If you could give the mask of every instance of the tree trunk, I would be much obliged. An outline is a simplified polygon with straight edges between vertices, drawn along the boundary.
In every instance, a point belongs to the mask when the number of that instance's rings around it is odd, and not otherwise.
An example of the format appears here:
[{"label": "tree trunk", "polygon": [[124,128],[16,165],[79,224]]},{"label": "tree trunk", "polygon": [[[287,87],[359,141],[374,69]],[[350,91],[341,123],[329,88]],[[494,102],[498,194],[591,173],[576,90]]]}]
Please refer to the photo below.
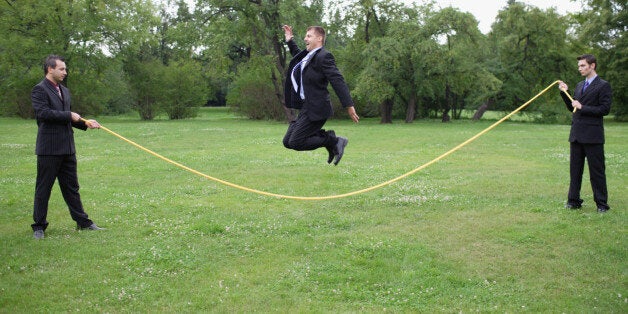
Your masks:
[{"label": "tree trunk", "polygon": [[385,124],[391,124],[392,122],[392,108],[393,104],[392,100],[385,100],[380,104],[381,118],[380,123]]},{"label": "tree trunk", "polygon": [[414,93],[409,100],[406,112],[406,117],[405,122],[408,123],[412,123],[416,116],[417,107],[416,102],[416,96]]},{"label": "tree trunk", "polygon": [[442,115],[442,122],[448,122],[452,119],[449,115],[449,111],[451,110],[451,93],[450,86],[447,82],[446,86],[445,97],[445,108]]},{"label": "tree trunk", "polygon": [[443,112],[442,118],[442,122],[450,122],[451,118],[449,114],[450,109],[448,108],[446,108]]},{"label": "tree trunk", "polygon": [[493,104],[494,101],[491,99],[482,104],[473,115],[472,120],[477,120],[481,119],[484,113],[488,110],[489,106]]}]

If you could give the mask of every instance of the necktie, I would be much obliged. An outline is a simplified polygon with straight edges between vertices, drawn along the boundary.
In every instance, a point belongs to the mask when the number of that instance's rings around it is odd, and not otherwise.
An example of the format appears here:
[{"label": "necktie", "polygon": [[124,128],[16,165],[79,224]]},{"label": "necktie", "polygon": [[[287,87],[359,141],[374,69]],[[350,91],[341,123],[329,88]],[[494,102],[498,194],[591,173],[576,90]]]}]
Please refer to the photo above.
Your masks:
[{"label": "necktie", "polygon": [[301,84],[301,74],[302,68],[301,66],[303,62],[303,60],[302,60],[296,64],[292,71],[291,75],[291,79],[295,92],[299,93],[300,88]]},{"label": "necktie", "polygon": [[295,92],[299,93],[301,99],[305,99],[304,91],[302,87],[302,72],[306,65],[308,61],[310,54],[308,54],[298,63],[297,63],[293,69],[292,73],[291,78]]},{"label": "necktie", "polygon": [[59,86],[58,85],[54,87],[56,88],[59,98],[60,97],[62,100],[63,98],[63,97]]},{"label": "necktie", "polygon": [[589,81],[587,80],[585,80],[585,82],[583,86],[582,90],[583,94],[584,92],[589,85]]}]

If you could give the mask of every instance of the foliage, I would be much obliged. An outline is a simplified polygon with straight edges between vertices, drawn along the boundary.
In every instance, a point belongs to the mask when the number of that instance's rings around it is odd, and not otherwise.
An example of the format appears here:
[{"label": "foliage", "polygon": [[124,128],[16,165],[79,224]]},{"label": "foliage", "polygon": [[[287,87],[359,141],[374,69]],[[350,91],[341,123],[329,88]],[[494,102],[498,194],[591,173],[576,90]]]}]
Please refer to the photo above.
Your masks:
[{"label": "foliage", "polygon": [[[507,7],[499,13],[489,36],[494,54],[495,74],[504,84],[497,97],[497,109],[510,110],[516,108],[535,95],[539,91],[557,79],[566,80],[573,75],[573,62],[568,58],[571,53],[569,49],[566,33],[568,24],[566,18],[557,14],[554,9],[543,10],[514,1],[510,1]],[[539,107],[532,106],[529,110],[539,110],[553,116],[556,108],[563,108],[562,100],[557,97],[557,92],[552,96],[539,103],[550,104]]]},{"label": "foliage", "polygon": [[[267,88],[274,96],[274,105],[290,117],[291,111],[282,107],[284,100],[283,93],[284,75],[289,57],[283,42],[284,38],[280,25],[287,24],[292,25],[295,32],[295,40],[298,40],[298,30],[307,28],[306,26],[318,24],[322,13],[322,1],[311,1],[309,6],[298,0],[236,0],[232,1],[216,0],[203,0],[197,2],[197,16],[207,28],[207,35],[202,40],[205,44],[228,57],[230,65],[229,74],[249,76],[249,73],[238,73],[239,64],[249,62],[256,63],[257,58],[261,58],[267,61],[265,65],[255,64],[251,66],[262,76],[258,78],[263,86],[244,88],[248,90],[255,89],[261,90]],[[269,113],[263,119],[277,119],[273,112],[277,112],[276,108],[266,108],[256,113]],[[240,82],[234,86],[244,89],[243,81],[250,81],[249,77],[232,79]],[[270,99],[263,98],[263,102],[258,104],[260,107],[270,105]],[[229,90],[227,98],[233,101],[239,95],[228,95],[233,91]],[[265,70],[256,68],[260,66],[266,66]],[[256,116],[251,118],[259,119],[263,117]],[[239,88],[238,93],[244,91]]]},{"label": "foliage", "polygon": [[[307,25],[322,25],[327,31],[326,47],[333,53],[355,99],[357,109],[363,117],[378,116],[386,123],[401,117],[408,123],[417,118],[458,118],[465,108],[478,108],[478,118],[485,109],[510,110],[532,97],[536,91],[559,79],[575,84],[580,78],[575,68],[574,56],[590,51],[598,57],[600,75],[611,83],[614,93],[612,112],[617,120],[626,120],[628,104],[626,73],[627,68],[626,1],[608,0],[586,0],[582,12],[564,17],[552,9],[544,10],[512,0],[499,13],[488,36],[481,34],[472,15],[450,7],[439,9],[432,3],[408,5],[396,0],[196,0],[192,8],[187,0],[81,0],[65,1],[7,0],[0,3],[0,71],[5,74],[0,78],[0,114],[31,117],[30,90],[42,77],[41,64],[46,55],[53,53],[66,56],[69,72],[66,84],[73,93],[73,109],[84,115],[119,114],[136,108],[142,119],[151,119],[168,109],[172,118],[187,116],[186,106],[176,101],[191,96],[185,102],[224,105],[227,94],[233,103],[243,104],[237,98],[254,90],[263,90],[274,97],[274,102],[290,120],[294,112],[282,107],[285,73],[290,57],[283,42],[282,24],[292,24],[298,44]],[[570,114],[562,109],[561,99],[555,94],[543,97],[543,106],[535,104],[528,110],[542,112],[540,120],[552,123],[568,122]],[[160,75],[177,75],[180,81],[194,82],[193,93],[183,85],[167,92]],[[278,119],[275,108],[267,108],[254,114],[270,114],[263,119]],[[264,97],[258,107],[269,106],[273,101]],[[170,65],[184,65],[185,73]]]},{"label": "foliage", "polygon": [[576,14],[575,18],[578,23],[576,34],[576,43],[583,53],[594,53],[599,63],[597,73],[611,84],[613,91],[613,101],[611,110],[617,120],[628,121],[628,83],[626,79],[628,75],[628,39],[626,35],[628,27],[628,5],[626,1],[616,0],[588,0],[584,2],[588,5],[582,12]]},{"label": "foliage", "polygon": [[[68,67],[68,78],[66,84],[70,89],[74,98],[73,109],[82,114],[91,115],[106,111],[105,107],[114,94],[107,87],[103,74],[112,61],[104,52],[115,52],[117,46],[129,40],[133,31],[139,27],[124,28],[131,19],[136,27],[144,9],[150,7],[148,2],[140,0],[126,1],[87,1],[83,0],[71,1],[52,0],[44,1],[26,0],[22,1],[3,1],[0,5],[0,29],[4,29],[0,36],[0,45],[3,57],[0,67],[8,75],[0,79],[0,89],[15,91],[1,95],[0,101],[6,112],[13,113],[17,112],[24,117],[31,115],[24,107],[30,103],[30,90],[36,81],[34,78],[39,71],[39,79],[43,78],[41,66],[45,57],[52,53],[64,56]],[[27,78],[28,83],[13,83]],[[6,106],[18,106],[12,110]]]},{"label": "foliage", "polygon": [[[412,14],[414,19],[389,23],[387,36],[373,39],[364,49],[362,69],[354,92],[358,99],[374,105],[389,103],[401,104],[401,110],[387,107],[394,112],[401,112],[405,117],[405,122],[412,122],[416,116],[424,118],[431,112],[441,111],[445,117],[453,109],[454,117],[458,118],[467,101],[476,101],[489,98],[497,92],[501,83],[482,65],[485,44],[484,37],[477,28],[477,22],[471,15],[452,8],[448,8],[437,12],[426,10]],[[392,116],[381,122],[391,122]],[[417,20],[424,21],[420,25]]]},{"label": "foliage", "polygon": [[139,114],[141,120],[152,120],[159,112],[157,105],[158,100],[156,96],[160,93],[162,86],[160,73],[165,72],[160,69],[165,67],[161,61],[157,60],[139,60],[129,56],[125,62],[125,70],[129,75],[130,85],[133,91],[135,101],[134,108]]},{"label": "foliage", "polygon": [[280,121],[285,119],[285,113],[281,106],[278,104],[275,89],[271,83],[265,78],[268,77],[268,71],[273,69],[267,66],[271,56],[263,57],[254,58],[249,62],[240,66],[238,70],[240,74],[232,84],[230,92],[227,96],[227,104],[239,113],[252,119],[271,119]]},{"label": "foliage", "polygon": [[158,89],[159,93],[157,97],[159,99],[158,106],[164,110],[168,115],[170,119],[182,119],[195,117],[199,106],[203,105],[207,97],[207,91],[206,84],[199,70],[197,62],[191,61],[180,61],[172,62],[167,66],[161,67],[161,73],[160,77],[162,86]]}]

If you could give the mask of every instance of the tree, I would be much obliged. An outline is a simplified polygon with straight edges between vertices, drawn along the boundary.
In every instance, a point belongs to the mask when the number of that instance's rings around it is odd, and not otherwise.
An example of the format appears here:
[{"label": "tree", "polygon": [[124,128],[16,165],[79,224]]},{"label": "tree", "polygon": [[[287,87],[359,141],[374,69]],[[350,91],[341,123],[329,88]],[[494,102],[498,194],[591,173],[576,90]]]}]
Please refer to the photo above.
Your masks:
[{"label": "tree", "polygon": [[486,68],[483,61],[486,56],[486,38],[478,29],[478,21],[471,15],[450,7],[441,10],[430,16],[424,26],[425,37],[438,41],[439,45],[426,53],[420,51],[420,58],[429,58],[426,63],[435,69],[428,71],[429,75],[424,76],[434,87],[433,92],[441,106],[443,123],[450,120],[450,110],[455,118],[459,118],[467,100],[489,99],[496,91],[494,87],[499,85],[498,81]]},{"label": "tree", "polygon": [[[268,86],[266,82],[271,81],[271,87],[257,92],[268,93],[274,98],[277,106],[284,109],[284,115],[268,117],[274,119],[293,119],[294,112],[284,106],[283,88],[288,57],[281,28],[282,24],[291,24],[295,30],[304,29],[308,26],[318,22],[323,11],[323,2],[319,0],[310,1],[310,5],[306,6],[302,0],[198,0],[196,13],[197,17],[205,29],[202,39],[203,44],[206,48],[202,56],[223,63],[219,66],[227,69],[230,83],[237,76],[244,76],[248,81],[255,76],[237,71],[248,71],[262,75],[256,77],[260,85]],[[243,105],[244,99],[240,100],[236,95],[228,95],[229,102],[233,104],[239,103],[238,108],[249,108]],[[239,67],[240,64],[258,58],[268,61],[263,64],[254,61],[250,66]],[[255,87],[251,84],[237,86],[239,95],[252,94],[242,89],[246,86]],[[271,108],[262,112],[272,113],[277,112]],[[267,95],[260,95],[260,99],[268,99]],[[271,105],[269,102],[259,105]],[[295,40],[297,36],[295,31]]]},{"label": "tree", "polygon": [[450,8],[435,12],[429,7],[423,7],[411,16],[418,17],[413,20],[399,20],[389,23],[387,36],[373,39],[366,47],[363,54],[363,68],[354,91],[357,98],[367,102],[380,104],[383,123],[391,123],[393,110],[392,103],[402,103],[406,122],[412,122],[417,116],[426,117],[430,111],[441,110],[445,122],[449,116],[449,111],[453,110],[456,119],[465,103],[465,99],[474,99],[488,98],[496,89],[497,79],[482,66],[482,52],[485,46],[485,39],[478,29],[476,20],[469,14]]},{"label": "tree", "polygon": [[46,56],[52,53],[64,56],[68,65],[68,77],[64,83],[71,89],[73,96],[73,110],[85,115],[96,114],[106,111],[106,107],[113,97],[107,78],[122,76],[118,73],[113,75],[112,70],[120,70],[112,56],[120,46],[124,46],[132,36],[132,32],[141,32],[142,28],[137,25],[144,19],[148,2],[144,0],[110,0],[81,0],[69,1],[53,0],[47,1],[25,0],[7,0],[0,3],[0,49],[3,57],[0,68],[6,74],[0,80],[0,88],[11,92],[3,93],[0,100],[4,107],[4,112],[17,113],[24,117],[31,116],[30,103],[30,89],[44,76],[41,66]]},{"label": "tree", "polygon": [[[514,1],[510,0],[507,7],[499,12],[497,18],[489,35],[491,49],[494,53],[494,59],[487,62],[496,66],[491,68],[497,78],[503,82],[502,88],[496,98],[497,109],[510,110],[519,106],[530,99],[549,84],[558,79],[564,79],[572,74],[573,61],[567,59],[570,54],[567,34],[568,24],[566,18],[556,13],[554,9],[543,10]],[[548,94],[529,107],[541,111],[546,119],[559,120],[565,120],[567,113],[562,110],[559,97]]]},{"label": "tree", "polygon": [[626,33],[628,22],[628,10],[626,1],[612,0],[586,0],[587,5],[582,12],[574,15],[578,24],[575,44],[582,53],[589,51],[595,54],[599,63],[597,72],[612,84],[613,98],[612,111],[618,121],[628,121],[628,83],[626,79],[628,75],[628,40]]},{"label": "tree", "polygon": [[[412,103],[407,108],[414,108],[416,102],[414,86],[414,65],[410,57],[411,45],[407,38],[418,31],[419,27],[415,22],[420,14],[419,10],[403,7],[393,1],[367,1],[350,2],[346,7],[342,7],[343,12],[349,12],[344,16],[336,14],[343,21],[335,28],[356,29],[355,34],[345,48],[340,50],[338,60],[340,65],[347,69],[344,73],[350,86],[355,85],[353,92],[356,101],[360,102],[359,110],[363,116],[372,116],[378,113],[381,117],[381,123],[392,123],[394,103]],[[362,51],[360,58],[356,58],[356,51]],[[415,115],[411,112],[412,120]]]},{"label": "tree", "polygon": [[[379,111],[381,118],[381,123],[392,123],[392,117],[393,103],[399,92],[396,87],[397,83],[404,80],[401,76],[402,68],[409,66],[409,58],[400,57],[404,52],[400,46],[398,41],[393,38],[382,37],[375,39],[368,45],[362,55],[364,68],[358,77],[354,93],[357,100],[360,100],[367,105],[359,110],[363,111]],[[371,107],[372,105],[379,106],[379,110]]]}]

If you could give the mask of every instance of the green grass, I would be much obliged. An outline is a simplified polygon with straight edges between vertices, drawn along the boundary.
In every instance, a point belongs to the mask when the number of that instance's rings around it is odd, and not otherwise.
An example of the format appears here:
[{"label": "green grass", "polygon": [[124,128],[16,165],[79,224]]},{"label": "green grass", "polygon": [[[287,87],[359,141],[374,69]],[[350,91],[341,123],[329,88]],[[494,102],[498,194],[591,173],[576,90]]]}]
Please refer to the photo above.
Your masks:
[{"label": "green grass", "polygon": [[[30,230],[35,172],[34,143],[37,129],[34,121],[0,118],[0,312],[349,312],[478,312],[628,313],[627,234],[626,230],[628,125],[606,122],[606,156],[610,211],[605,214],[596,214],[587,175],[583,185],[584,208],[575,212],[563,208],[568,182],[568,126],[507,122],[443,160],[399,182],[371,192],[337,200],[297,201],[262,196],[228,187],[190,173],[155,158],[101,130],[75,131],[81,192],[86,211],[106,232],[76,231],[56,184],[50,201],[49,226],[44,241],[35,241]],[[99,118],[104,126],[156,152],[206,174],[244,186],[275,193],[304,196],[322,196],[364,189],[407,172],[437,157],[493,123],[458,121],[445,124],[435,121],[381,125],[370,119],[355,125],[347,120],[331,120],[327,126],[350,139],[345,156],[338,167],[325,164],[326,151],[296,152],[285,149],[281,143],[286,124],[235,118],[223,109],[206,109],[194,120],[140,122],[133,116]]]}]

